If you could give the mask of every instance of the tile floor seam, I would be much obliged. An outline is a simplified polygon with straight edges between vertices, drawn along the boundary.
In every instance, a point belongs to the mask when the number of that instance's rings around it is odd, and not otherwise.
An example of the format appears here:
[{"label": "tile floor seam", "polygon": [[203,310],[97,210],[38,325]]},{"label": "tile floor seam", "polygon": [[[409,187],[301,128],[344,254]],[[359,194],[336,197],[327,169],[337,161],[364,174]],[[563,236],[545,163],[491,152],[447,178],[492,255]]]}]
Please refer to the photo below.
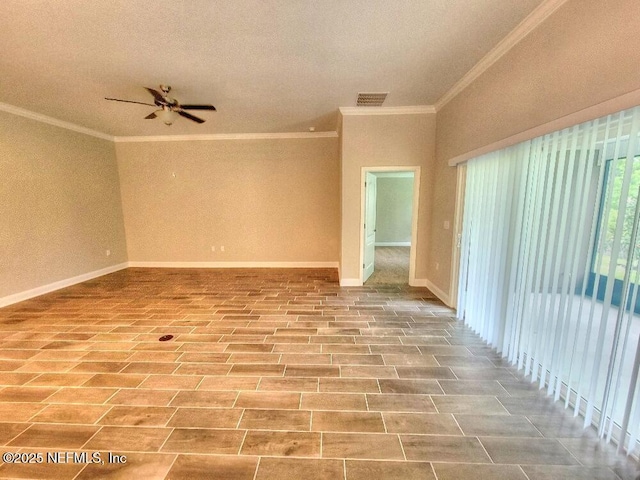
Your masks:
[{"label": "tile floor seam", "polygon": [[[566,445],[562,442],[563,438],[555,437],[554,440],[556,440],[562,447],[570,456],[572,459],[576,460],[577,464],[581,466],[588,467],[588,465],[584,464],[578,457],[573,454]],[[602,441],[602,439],[599,440]]]},{"label": "tile floor seam", "polygon": [[[508,409],[500,399],[499,396],[496,395],[495,398],[505,410],[506,411],[511,415],[511,413]],[[514,398],[516,397],[511,397]]]},{"label": "tile floor seam", "polygon": [[42,408],[35,413],[30,417],[27,420],[28,423],[37,423],[33,421],[33,418],[37,416],[45,410],[50,404],[42,404]]},{"label": "tile floor seam", "polygon": [[522,415],[533,428],[539,433],[541,438],[548,438],[531,420],[529,415]]},{"label": "tile floor seam", "polygon": [[77,472],[77,474],[72,477],[72,480],[74,480],[78,478],[84,470],[88,468],[89,464],[85,465]]},{"label": "tile floor seam", "polygon": [[480,437],[476,436],[467,436],[465,435],[466,438],[475,438],[476,440],[481,446],[484,452],[487,456],[492,464],[496,464],[496,463],[487,450],[485,446],[481,440]]},{"label": "tile floor seam", "polygon": [[34,423],[30,423],[25,429],[21,431],[13,437],[12,437],[7,441],[5,442],[5,446],[9,446],[10,443],[15,440],[21,435],[31,428],[31,427],[35,425]]},{"label": "tile floor seam", "polygon": [[403,459],[406,463],[407,459],[408,461],[402,440],[399,433],[395,435],[396,436],[400,445],[403,457]]},{"label": "tile floor seam", "polygon": [[82,446],[79,447],[80,450],[84,449],[89,442],[100,432],[104,429],[105,426],[101,424],[94,434],[89,437]]},{"label": "tile floor seam", "polygon": [[495,400],[499,403],[508,415],[512,415],[511,411],[501,402],[497,395],[494,395]]},{"label": "tile floor seam", "polygon": [[[260,378],[259,376],[256,386],[255,391],[260,391],[260,385],[262,384],[262,380],[265,378],[262,376]],[[238,396],[239,398],[239,394],[238,392]],[[236,400],[237,402],[237,397]]]},{"label": "tile floor seam", "polygon": [[435,469],[434,462],[432,461],[430,462],[429,462],[431,470],[433,474],[434,478],[434,480],[439,480]]},{"label": "tile floor seam", "polygon": [[[437,403],[433,401],[433,396],[435,396],[431,394],[430,393],[429,398],[431,402],[434,406],[435,410],[436,410],[435,413],[439,414],[448,413],[452,413],[450,412],[441,412],[439,408],[438,407]],[[445,392],[442,396],[446,397],[447,396]]]},{"label": "tile floor seam", "polygon": [[261,456],[259,456],[257,461],[256,466],[253,477],[253,480],[255,480],[257,479],[258,471],[259,470],[261,461],[263,457]]},{"label": "tile floor seam", "polygon": [[517,466],[518,468],[522,473],[527,480],[531,480],[530,479],[529,475],[527,475],[526,471],[523,469],[521,464],[518,464]]},{"label": "tile floor seam", "polygon": [[[171,479],[170,478],[169,475],[175,464],[180,454],[174,454],[174,457],[172,461],[167,470],[167,473],[164,478],[167,480]],[[161,449],[159,449],[158,452],[159,454]],[[170,435],[166,438],[168,439]]]},{"label": "tile floor seam", "polygon": [[238,421],[235,428],[236,430],[240,429],[240,425],[245,413],[247,409],[245,408],[243,408],[238,420]]},{"label": "tile floor seam", "polygon": [[161,453],[164,447],[169,439],[173,434],[176,429],[176,427],[171,427],[167,426],[166,428],[169,428],[170,430],[169,434],[167,436],[160,446],[158,448],[157,452],[160,453]]},{"label": "tile floor seam", "polygon": [[[250,429],[245,429],[243,437],[241,442],[240,443],[238,450],[236,454],[237,455],[239,456],[242,455],[242,449],[246,440],[249,430]],[[235,429],[238,430],[238,428]]]},{"label": "tile floor seam", "polygon": [[[175,408],[174,412],[172,413],[164,424],[163,428],[172,428],[168,426],[171,421],[176,414],[177,414],[180,409],[180,407],[173,407],[171,408]],[[180,390],[177,390],[173,397],[171,401],[180,393]],[[171,402],[169,402],[170,403],[166,406],[170,405]]]}]

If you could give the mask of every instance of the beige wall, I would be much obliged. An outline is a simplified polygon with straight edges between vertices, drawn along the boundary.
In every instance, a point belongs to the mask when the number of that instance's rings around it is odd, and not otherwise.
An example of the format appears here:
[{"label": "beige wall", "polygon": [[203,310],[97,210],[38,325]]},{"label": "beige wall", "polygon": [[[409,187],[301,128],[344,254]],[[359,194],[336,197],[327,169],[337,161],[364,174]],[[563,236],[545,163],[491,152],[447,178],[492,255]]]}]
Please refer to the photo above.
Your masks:
[{"label": "beige wall", "polygon": [[[235,140],[116,143],[129,256],[129,261],[164,262],[338,262],[339,228],[339,173],[338,138],[313,138],[309,139]],[[211,246],[216,246],[216,252],[212,252]]]},{"label": "beige wall", "polygon": [[[609,100],[640,89],[640,53],[633,35],[640,30],[640,4],[635,0],[570,0],[437,113],[431,114],[340,116],[341,138],[310,139],[125,143],[116,144],[130,261],[172,261],[323,262],[340,261],[341,278],[356,279],[360,276],[359,241],[361,168],[365,166],[422,166],[419,214],[416,278],[427,279],[445,294],[450,290],[453,229],[443,228],[446,221],[453,227],[456,183],[455,169],[446,165],[449,160]],[[0,297],[126,261],[117,176],[113,143],[0,112],[0,186],[2,227],[0,231]],[[226,252],[211,252],[211,245],[226,246]],[[111,249],[112,257],[105,257],[104,250]]]},{"label": "beige wall", "polygon": [[[437,113],[437,163],[435,176],[432,219],[433,225],[438,226],[446,219],[454,217],[456,180],[455,168],[447,166],[448,160],[622,95],[640,88],[640,51],[633,32],[640,32],[640,4],[635,0],[569,0],[552,15]],[[449,292],[451,247],[453,230],[433,228],[430,239],[430,259],[440,258],[440,271],[432,271],[431,280],[445,292]]]},{"label": "beige wall", "polygon": [[414,178],[410,177],[390,177],[378,176],[377,181],[376,226],[376,243],[382,242],[384,243],[411,242],[413,193]]},{"label": "beige wall", "polygon": [[418,215],[416,254],[416,279],[427,279],[428,267],[427,259],[430,218],[430,192],[435,151],[435,114],[402,114],[400,115],[344,115],[342,119],[342,166],[342,203],[341,268],[340,275],[342,280],[354,280],[359,278],[361,273],[360,254],[361,206],[361,167],[404,166],[421,166],[420,200]]},{"label": "beige wall", "polygon": [[[114,146],[112,142],[74,132],[6,113],[0,112],[0,216],[0,298],[22,292],[121,263],[127,260],[118,177]],[[106,249],[111,250],[111,256],[106,256]]]}]

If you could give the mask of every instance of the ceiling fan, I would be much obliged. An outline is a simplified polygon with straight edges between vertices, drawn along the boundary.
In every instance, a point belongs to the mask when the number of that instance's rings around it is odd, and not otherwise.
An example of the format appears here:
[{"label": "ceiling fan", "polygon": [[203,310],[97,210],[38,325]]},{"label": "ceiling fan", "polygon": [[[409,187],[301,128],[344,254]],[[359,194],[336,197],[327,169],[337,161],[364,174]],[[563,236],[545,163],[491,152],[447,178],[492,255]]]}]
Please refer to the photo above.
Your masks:
[{"label": "ceiling fan", "polygon": [[145,119],[153,119],[159,116],[166,125],[171,125],[176,118],[176,114],[200,124],[206,121],[185,111],[186,110],[203,110],[216,111],[215,106],[208,104],[188,104],[182,105],[175,99],[168,96],[171,90],[171,86],[160,85],[160,91],[151,88],[145,87],[148,92],[154,97],[154,104],[149,103],[105,97],[106,100],[138,104],[159,107],[159,109],[146,116]]}]

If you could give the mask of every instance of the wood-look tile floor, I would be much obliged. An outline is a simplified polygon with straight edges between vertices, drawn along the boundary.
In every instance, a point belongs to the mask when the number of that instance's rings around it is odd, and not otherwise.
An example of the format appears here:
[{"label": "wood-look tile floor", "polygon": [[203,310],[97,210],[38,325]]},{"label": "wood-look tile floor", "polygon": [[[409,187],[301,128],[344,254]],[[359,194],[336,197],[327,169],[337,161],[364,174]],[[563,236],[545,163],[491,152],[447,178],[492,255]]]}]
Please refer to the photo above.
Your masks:
[{"label": "wood-look tile floor", "polygon": [[[0,463],[0,478],[92,479],[96,478],[265,480],[280,479],[412,480],[417,479],[634,479],[637,466],[597,440],[593,433],[523,379],[425,289],[396,286],[340,288],[334,270],[176,270],[128,269],[0,310],[0,442],[2,453],[45,455],[42,463]],[[73,459],[82,452],[99,452],[104,463],[86,464]],[[46,452],[58,452],[66,463],[47,462]],[[107,452],[126,457],[126,462],[109,463]],[[174,335],[170,341],[158,341],[163,335]]]}]

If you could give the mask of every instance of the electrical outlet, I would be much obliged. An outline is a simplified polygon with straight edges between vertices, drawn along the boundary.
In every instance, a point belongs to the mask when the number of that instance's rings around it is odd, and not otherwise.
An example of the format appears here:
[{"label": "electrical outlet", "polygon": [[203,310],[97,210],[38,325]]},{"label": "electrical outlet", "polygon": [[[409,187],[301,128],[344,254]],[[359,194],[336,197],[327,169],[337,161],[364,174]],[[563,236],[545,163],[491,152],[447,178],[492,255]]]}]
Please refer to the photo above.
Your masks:
[{"label": "electrical outlet", "polygon": [[211,246],[211,251],[214,252],[216,251],[216,247],[215,246]]},{"label": "electrical outlet", "polygon": [[108,248],[105,253],[107,257],[111,255],[111,252]]},{"label": "electrical outlet", "polygon": [[445,230],[449,230],[450,226],[450,222],[447,220],[445,221],[444,222],[444,228]]},{"label": "electrical outlet", "polygon": [[221,246],[220,249],[221,252],[224,252],[225,251],[225,247],[223,246]]},{"label": "electrical outlet", "polygon": [[439,269],[439,264],[437,261],[435,264],[435,270],[438,271]]}]

